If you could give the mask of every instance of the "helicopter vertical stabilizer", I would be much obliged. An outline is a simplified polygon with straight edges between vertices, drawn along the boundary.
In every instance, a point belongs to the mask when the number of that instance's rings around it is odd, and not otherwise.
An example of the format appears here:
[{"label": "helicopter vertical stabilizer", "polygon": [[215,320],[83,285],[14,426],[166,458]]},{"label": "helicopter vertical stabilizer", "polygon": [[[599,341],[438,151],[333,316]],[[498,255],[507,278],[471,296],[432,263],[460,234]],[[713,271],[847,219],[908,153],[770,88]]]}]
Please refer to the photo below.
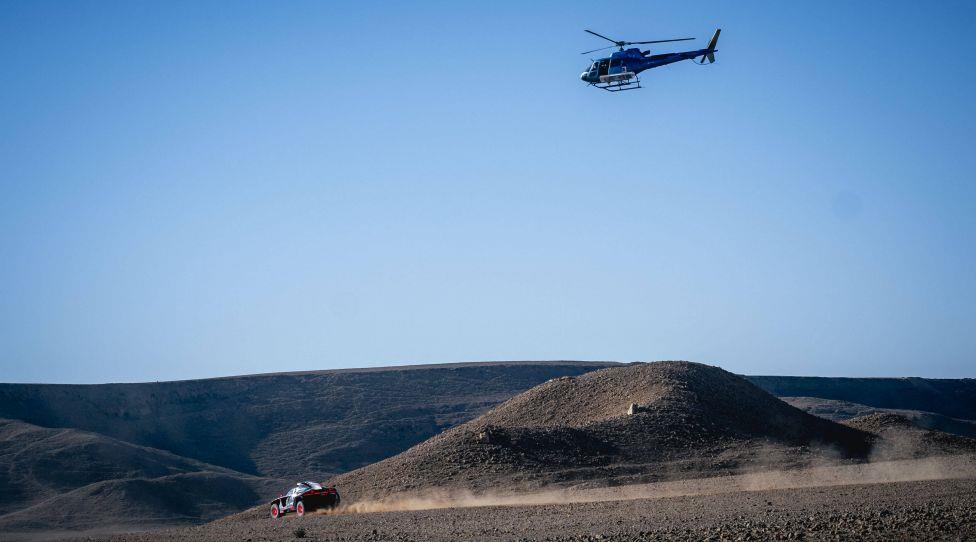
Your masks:
[{"label": "helicopter vertical stabilizer", "polygon": [[716,29],[716,30],[709,42],[707,47],[708,51],[707,56],[709,63],[714,63],[715,59],[714,54],[717,44],[718,39],[722,29]]},{"label": "helicopter vertical stabilizer", "polygon": [[716,29],[716,30],[709,42],[707,48],[712,51],[716,49],[718,39],[722,29]]}]

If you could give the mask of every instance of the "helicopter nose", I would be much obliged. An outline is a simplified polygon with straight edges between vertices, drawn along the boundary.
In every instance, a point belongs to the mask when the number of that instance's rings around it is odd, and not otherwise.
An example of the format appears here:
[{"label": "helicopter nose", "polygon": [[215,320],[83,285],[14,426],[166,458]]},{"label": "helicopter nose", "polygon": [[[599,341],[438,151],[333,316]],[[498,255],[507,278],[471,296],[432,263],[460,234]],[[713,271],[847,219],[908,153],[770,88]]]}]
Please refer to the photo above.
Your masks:
[{"label": "helicopter nose", "polygon": [[585,81],[588,73],[588,72],[583,71],[580,76],[580,80],[581,80]]}]

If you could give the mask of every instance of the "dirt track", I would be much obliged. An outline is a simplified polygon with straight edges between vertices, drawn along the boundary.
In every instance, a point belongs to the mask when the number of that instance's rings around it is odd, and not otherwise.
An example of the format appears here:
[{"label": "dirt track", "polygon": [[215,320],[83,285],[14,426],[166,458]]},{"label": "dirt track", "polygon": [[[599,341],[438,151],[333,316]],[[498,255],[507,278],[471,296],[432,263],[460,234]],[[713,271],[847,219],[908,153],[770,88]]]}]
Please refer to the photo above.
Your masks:
[{"label": "dirt track", "polygon": [[[274,521],[257,512],[245,513],[199,527],[115,537],[114,541],[227,540],[293,540],[295,528],[304,527],[307,539],[327,541],[520,540],[558,541],[583,540],[735,540],[799,539],[812,540],[971,540],[976,538],[976,478],[967,464],[916,465],[894,463],[891,468],[858,474],[855,470],[826,470],[803,478],[795,473],[764,478],[748,477],[691,481],[617,489],[626,500],[600,500],[613,497],[614,488],[577,493],[579,501],[590,496],[593,502],[483,506],[476,502],[470,507],[361,513],[317,514]],[[894,475],[900,471],[914,477],[966,476],[962,478],[842,485],[844,476],[857,481]],[[805,484],[814,486],[787,489],[743,489]],[[669,496],[644,498],[656,489]],[[432,501],[416,505],[421,508],[445,504]]]}]

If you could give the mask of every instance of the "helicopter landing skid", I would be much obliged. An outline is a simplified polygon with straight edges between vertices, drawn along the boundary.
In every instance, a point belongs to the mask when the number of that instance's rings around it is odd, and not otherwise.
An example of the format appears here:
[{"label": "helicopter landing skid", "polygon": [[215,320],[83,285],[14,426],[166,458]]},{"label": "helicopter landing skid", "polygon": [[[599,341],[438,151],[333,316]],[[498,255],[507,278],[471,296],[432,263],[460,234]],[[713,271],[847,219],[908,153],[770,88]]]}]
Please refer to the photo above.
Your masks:
[{"label": "helicopter landing skid", "polygon": [[[590,83],[591,86],[611,92],[616,92],[641,88],[640,79],[636,74],[630,73],[631,74],[622,74],[608,77],[604,76],[599,83]],[[625,77],[620,76],[625,75]]]}]

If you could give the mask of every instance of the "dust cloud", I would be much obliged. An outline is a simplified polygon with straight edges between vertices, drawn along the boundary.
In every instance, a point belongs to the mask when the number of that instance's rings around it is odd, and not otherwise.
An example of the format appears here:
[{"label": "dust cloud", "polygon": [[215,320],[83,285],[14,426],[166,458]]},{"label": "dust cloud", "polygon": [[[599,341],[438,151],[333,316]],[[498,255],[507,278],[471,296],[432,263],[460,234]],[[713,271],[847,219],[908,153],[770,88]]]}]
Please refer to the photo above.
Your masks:
[{"label": "dust cloud", "polygon": [[523,493],[476,493],[460,490],[432,490],[377,499],[366,499],[323,513],[332,514],[351,514],[475,507],[543,505],[661,498],[752,491],[932,480],[976,477],[976,458],[969,456],[943,456],[907,460],[879,461],[859,464],[825,465],[787,470],[765,470],[734,475],[594,489],[575,489],[571,488]]}]

